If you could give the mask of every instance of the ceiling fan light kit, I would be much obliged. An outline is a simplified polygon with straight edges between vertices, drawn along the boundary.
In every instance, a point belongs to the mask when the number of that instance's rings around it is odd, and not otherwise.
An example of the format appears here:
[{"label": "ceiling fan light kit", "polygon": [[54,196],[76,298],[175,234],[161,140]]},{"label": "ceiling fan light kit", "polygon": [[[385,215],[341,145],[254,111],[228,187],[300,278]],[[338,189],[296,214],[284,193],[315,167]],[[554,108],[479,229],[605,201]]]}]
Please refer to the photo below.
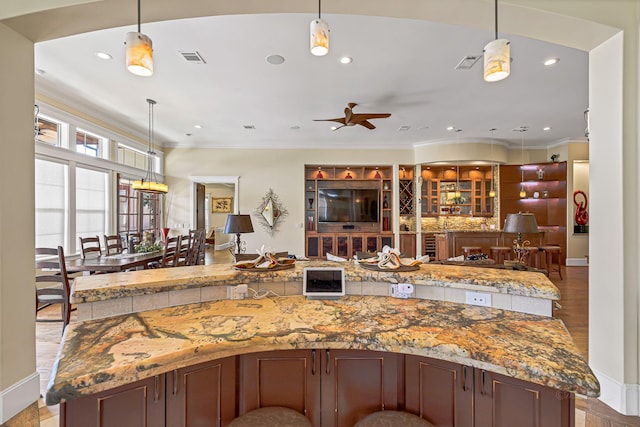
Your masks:
[{"label": "ceiling fan light kit", "polygon": [[486,45],[483,51],[484,55],[484,80],[488,82],[496,82],[507,78],[510,74],[510,65],[511,61],[510,54],[510,42],[506,39],[498,39],[498,9],[497,0],[495,0],[495,40],[494,40]]},{"label": "ceiling fan light kit", "polygon": [[138,12],[138,32],[128,32],[125,40],[126,50],[126,69],[133,74],[140,76],[151,76],[153,73],[153,52],[151,39],[146,35],[141,33],[140,14],[140,0],[137,1]]}]

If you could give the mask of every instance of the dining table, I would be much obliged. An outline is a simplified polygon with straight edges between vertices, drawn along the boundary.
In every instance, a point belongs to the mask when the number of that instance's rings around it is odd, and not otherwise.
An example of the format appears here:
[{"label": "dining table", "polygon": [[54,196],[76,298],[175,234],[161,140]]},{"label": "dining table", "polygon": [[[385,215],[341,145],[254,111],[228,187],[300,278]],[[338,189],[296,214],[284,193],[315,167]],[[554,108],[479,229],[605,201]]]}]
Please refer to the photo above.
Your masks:
[{"label": "dining table", "polygon": [[67,273],[75,273],[80,272],[87,274],[94,272],[107,273],[120,272],[141,267],[145,270],[150,263],[162,260],[163,250],[144,253],[125,253],[110,255],[104,255],[88,258],[66,259],[66,263]]}]

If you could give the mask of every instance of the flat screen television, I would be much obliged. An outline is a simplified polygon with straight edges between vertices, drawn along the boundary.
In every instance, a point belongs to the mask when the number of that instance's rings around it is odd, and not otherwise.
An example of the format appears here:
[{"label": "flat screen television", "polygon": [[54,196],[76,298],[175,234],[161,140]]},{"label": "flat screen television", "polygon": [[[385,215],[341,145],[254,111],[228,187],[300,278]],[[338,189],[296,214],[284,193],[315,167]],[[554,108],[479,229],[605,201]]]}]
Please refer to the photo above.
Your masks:
[{"label": "flat screen television", "polygon": [[379,221],[379,189],[357,189],[335,188],[318,188],[318,221],[330,223],[375,223]]}]

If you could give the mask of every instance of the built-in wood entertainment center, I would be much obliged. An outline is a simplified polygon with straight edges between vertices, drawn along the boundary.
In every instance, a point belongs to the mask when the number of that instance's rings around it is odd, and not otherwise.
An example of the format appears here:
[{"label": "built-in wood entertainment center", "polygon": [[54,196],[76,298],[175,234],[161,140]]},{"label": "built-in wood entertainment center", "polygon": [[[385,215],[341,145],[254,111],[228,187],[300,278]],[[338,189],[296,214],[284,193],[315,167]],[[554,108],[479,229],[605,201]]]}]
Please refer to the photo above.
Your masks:
[{"label": "built-in wood entertainment center", "polygon": [[377,252],[385,245],[393,246],[392,217],[392,167],[365,166],[349,167],[345,166],[307,165],[305,169],[305,193],[306,231],[305,235],[306,245],[306,256],[310,258],[323,258],[329,253],[342,257],[351,258],[358,252]]}]

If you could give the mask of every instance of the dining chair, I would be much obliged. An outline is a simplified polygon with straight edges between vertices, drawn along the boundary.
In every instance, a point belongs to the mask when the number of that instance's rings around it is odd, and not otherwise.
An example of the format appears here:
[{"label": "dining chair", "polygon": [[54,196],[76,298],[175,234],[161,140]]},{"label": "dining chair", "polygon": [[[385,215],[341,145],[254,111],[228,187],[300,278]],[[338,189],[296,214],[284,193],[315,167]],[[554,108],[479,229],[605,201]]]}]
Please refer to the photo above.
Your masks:
[{"label": "dining chair", "polygon": [[206,234],[204,230],[190,230],[189,233],[191,237],[191,246],[188,257],[188,261],[187,265],[204,265],[204,260],[206,244]]},{"label": "dining chair", "polygon": [[190,254],[192,246],[192,239],[190,234],[182,235],[179,245],[178,254],[178,258],[177,265],[182,266],[189,265],[190,259]]},{"label": "dining chair", "polygon": [[[36,248],[36,274],[35,278],[36,288],[36,321],[41,322],[46,322],[63,321],[63,330],[69,322],[71,309],[70,302],[70,291],[69,280],[66,269],[64,252],[62,246],[55,248]],[[41,310],[54,304],[61,304],[61,319],[39,319],[37,313]]]},{"label": "dining chair", "polygon": [[163,255],[160,263],[160,267],[164,268],[169,267],[173,267],[177,266],[178,260],[179,249],[181,242],[181,236],[175,236],[173,237],[168,237],[166,240],[163,251]]},{"label": "dining chair", "polygon": [[119,254],[123,252],[122,240],[119,235],[104,235],[105,251],[105,255],[110,255]]},{"label": "dining chair", "polygon": [[98,236],[93,237],[84,237],[86,238],[81,237],[79,238],[81,250],[82,258],[92,258],[99,257],[102,253],[100,244],[100,240]]}]

